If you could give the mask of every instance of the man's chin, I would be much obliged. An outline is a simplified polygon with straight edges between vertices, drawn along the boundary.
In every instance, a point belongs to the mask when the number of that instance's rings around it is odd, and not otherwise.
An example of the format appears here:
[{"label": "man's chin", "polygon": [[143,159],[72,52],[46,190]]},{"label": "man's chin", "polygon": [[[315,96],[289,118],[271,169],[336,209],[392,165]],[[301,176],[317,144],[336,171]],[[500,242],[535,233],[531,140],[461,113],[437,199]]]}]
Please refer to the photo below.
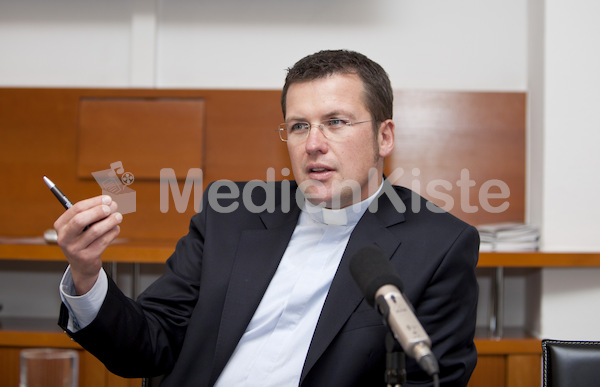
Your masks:
[{"label": "man's chin", "polygon": [[311,203],[312,205],[324,208],[331,208],[331,205],[332,201],[330,197],[326,195],[324,195],[317,193],[313,193],[305,190],[304,195],[307,201]]},{"label": "man's chin", "polygon": [[336,196],[332,197],[327,195],[323,196],[319,195],[306,196],[305,194],[306,199],[313,205],[318,207],[330,209],[338,209],[346,207],[351,204],[351,199],[350,202],[347,198]]},{"label": "man's chin", "polygon": [[304,197],[313,205],[325,208],[334,209],[342,208],[352,204],[355,194],[357,197],[357,201],[360,201],[360,191],[355,192],[348,187],[339,191],[329,184],[324,184],[321,182],[315,182],[312,180],[307,180],[302,182],[299,187],[303,193]]}]

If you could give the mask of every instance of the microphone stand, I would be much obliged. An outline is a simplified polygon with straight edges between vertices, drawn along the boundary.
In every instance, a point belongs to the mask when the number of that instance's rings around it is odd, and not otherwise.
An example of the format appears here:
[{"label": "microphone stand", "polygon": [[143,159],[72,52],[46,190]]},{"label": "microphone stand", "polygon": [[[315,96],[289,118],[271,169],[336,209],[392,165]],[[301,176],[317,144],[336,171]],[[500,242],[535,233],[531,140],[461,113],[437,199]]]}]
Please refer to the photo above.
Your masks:
[{"label": "microphone stand", "polygon": [[386,351],[386,366],[385,381],[388,387],[401,387],[402,384],[406,382],[405,354],[402,348],[391,332],[392,331],[388,331],[385,341]]}]

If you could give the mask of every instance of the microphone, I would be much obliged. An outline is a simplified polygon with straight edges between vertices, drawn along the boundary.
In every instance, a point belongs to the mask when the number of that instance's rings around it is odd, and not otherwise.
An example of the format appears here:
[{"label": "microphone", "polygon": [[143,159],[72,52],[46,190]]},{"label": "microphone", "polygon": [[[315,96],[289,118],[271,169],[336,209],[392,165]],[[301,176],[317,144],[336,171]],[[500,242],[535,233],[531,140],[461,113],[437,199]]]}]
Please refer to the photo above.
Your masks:
[{"label": "microphone", "polygon": [[375,244],[361,248],[350,260],[350,272],[363,293],[367,302],[373,307],[376,302],[378,310],[384,318],[384,322],[390,329],[392,333],[407,354],[415,359],[420,366],[431,376],[439,373],[439,367],[436,359],[431,350],[431,340],[414,314],[411,304],[402,294],[403,286],[402,282],[382,250]]}]

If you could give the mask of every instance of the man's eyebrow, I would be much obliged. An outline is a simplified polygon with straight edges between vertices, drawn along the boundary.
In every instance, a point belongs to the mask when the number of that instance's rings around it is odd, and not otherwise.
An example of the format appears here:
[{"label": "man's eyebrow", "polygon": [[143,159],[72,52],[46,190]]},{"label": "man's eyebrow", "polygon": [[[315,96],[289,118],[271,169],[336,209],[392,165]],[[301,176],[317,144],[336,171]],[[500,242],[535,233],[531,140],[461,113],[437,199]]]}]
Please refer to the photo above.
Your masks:
[{"label": "man's eyebrow", "polygon": [[295,117],[291,116],[293,117],[286,117],[285,121],[288,122],[308,122],[308,120],[304,118],[300,117]]},{"label": "man's eyebrow", "polygon": [[[339,117],[351,118],[355,117],[351,114],[344,111],[338,110],[334,110],[332,111],[327,113],[321,116],[321,120],[330,119]],[[308,122],[310,121],[306,118],[302,116],[291,116],[286,118],[286,122]]]},{"label": "man's eyebrow", "polygon": [[352,115],[346,112],[335,110],[337,111],[333,111],[323,116],[325,118],[339,117],[352,118]]}]

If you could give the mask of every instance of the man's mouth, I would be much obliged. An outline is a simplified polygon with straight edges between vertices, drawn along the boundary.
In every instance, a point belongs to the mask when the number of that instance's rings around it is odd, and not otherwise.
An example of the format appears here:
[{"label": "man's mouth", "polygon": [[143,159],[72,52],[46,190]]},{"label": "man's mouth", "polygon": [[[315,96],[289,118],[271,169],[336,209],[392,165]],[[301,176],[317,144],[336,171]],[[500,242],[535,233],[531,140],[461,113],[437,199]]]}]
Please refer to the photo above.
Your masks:
[{"label": "man's mouth", "polygon": [[326,166],[318,165],[320,166],[310,166],[307,168],[308,174],[311,179],[320,180],[322,180],[328,178],[334,171],[333,169]]}]

